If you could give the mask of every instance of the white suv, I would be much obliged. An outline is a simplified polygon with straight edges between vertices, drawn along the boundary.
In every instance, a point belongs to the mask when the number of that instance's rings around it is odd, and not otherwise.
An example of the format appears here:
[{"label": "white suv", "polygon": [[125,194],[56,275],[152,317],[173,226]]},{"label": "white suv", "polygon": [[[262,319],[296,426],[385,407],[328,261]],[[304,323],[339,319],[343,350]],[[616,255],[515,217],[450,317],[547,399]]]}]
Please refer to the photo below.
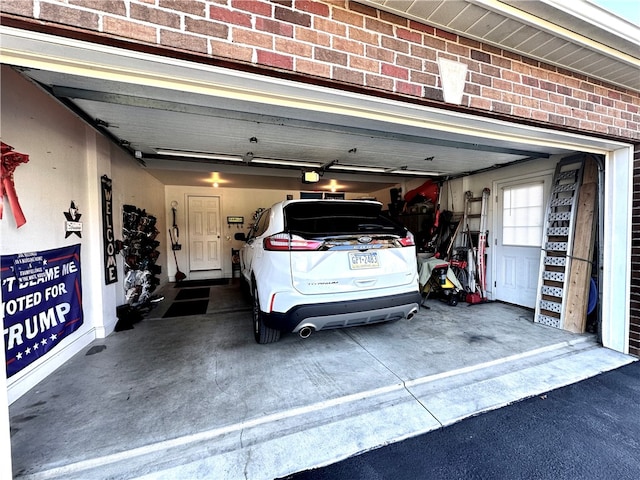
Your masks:
[{"label": "white suv", "polygon": [[238,232],[235,238],[246,242],[240,253],[242,279],[250,288],[253,301],[253,317],[255,338],[258,343],[271,343],[279,340],[281,332],[294,332],[305,338],[317,330],[345,327],[410,318],[418,311],[421,298],[419,291],[415,246],[413,236],[407,229],[395,223],[381,213],[382,204],[374,201],[338,200],[295,200],[278,203],[263,211],[247,235]]}]

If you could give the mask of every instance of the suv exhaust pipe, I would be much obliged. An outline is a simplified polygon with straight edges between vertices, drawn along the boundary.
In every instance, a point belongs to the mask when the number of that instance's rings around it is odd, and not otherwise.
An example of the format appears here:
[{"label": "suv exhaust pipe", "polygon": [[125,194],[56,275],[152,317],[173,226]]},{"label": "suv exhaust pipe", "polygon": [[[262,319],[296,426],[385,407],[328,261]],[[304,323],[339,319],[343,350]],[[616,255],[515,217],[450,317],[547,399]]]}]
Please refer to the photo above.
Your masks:
[{"label": "suv exhaust pipe", "polygon": [[300,337],[304,339],[308,338],[314,331],[314,328],[309,326],[303,326],[298,332]]},{"label": "suv exhaust pipe", "polygon": [[413,318],[418,311],[418,310],[414,308],[408,313],[407,318],[409,320]]}]

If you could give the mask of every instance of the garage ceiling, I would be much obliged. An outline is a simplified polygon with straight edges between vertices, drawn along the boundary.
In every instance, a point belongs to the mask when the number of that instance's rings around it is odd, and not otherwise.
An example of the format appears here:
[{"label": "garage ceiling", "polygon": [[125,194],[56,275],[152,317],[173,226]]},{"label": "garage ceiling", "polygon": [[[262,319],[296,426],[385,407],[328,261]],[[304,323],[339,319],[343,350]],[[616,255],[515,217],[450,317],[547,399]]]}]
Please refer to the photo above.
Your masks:
[{"label": "garage ceiling", "polygon": [[[368,109],[359,106],[371,101],[365,97],[347,93],[323,92],[321,87],[307,86],[296,92],[298,99],[289,100],[291,85],[276,79],[240,78],[237,86],[221,85],[207,67],[185,68],[176,61],[172,64],[115,53],[106,48],[95,51],[69,48],[44,37],[26,40],[17,37],[14,48],[20,71],[72,107],[137,156],[142,166],[166,185],[209,186],[215,182],[224,187],[305,190],[330,188],[364,194],[394,186],[409,178],[451,177],[558,154],[570,154],[576,151],[562,141],[529,142],[519,133],[508,132],[508,124],[487,119],[460,119],[468,125],[476,122],[474,135],[452,124],[443,124],[437,111],[413,106],[398,107],[391,102]],[[511,10],[511,17],[499,11],[523,2],[497,2],[490,0],[431,2],[372,0],[363,2],[480,40],[504,45],[546,61],[578,58],[575,39],[564,39],[559,46],[542,27],[530,25]],[[28,50],[53,58],[72,57],[83,68],[69,68],[66,61],[50,69],[41,67]],[[301,171],[313,169],[324,173],[319,183],[310,185],[301,184]],[[625,63],[617,58],[616,80],[637,81],[625,74]],[[349,96],[349,114],[338,107],[332,95]],[[534,15],[550,14],[548,1],[540,2]],[[576,21],[577,29],[585,32],[589,22]],[[618,38],[624,56],[631,45]],[[4,40],[6,53],[12,49],[12,43]],[[128,75],[113,73],[126,68]],[[164,79],[179,78],[174,85]],[[448,121],[455,120],[455,113],[450,112]],[[104,68],[97,65],[104,56]]]}]

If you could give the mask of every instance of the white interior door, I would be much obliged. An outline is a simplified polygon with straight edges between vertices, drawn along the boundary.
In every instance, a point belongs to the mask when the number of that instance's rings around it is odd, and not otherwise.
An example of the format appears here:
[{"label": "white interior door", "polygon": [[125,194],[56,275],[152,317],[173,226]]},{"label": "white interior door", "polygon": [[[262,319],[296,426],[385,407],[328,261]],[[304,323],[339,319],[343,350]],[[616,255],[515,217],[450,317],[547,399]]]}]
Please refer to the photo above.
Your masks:
[{"label": "white interior door", "polygon": [[496,225],[494,239],[494,295],[495,299],[530,308],[535,308],[537,293],[544,219],[552,177],[552,173],[493,184],[496,194]]},{"label": "white interior door", "polygon": [[190,271],[195,271],[221,269],[220,213],[220,197],[188,196],[188,205],[189,265]]}]

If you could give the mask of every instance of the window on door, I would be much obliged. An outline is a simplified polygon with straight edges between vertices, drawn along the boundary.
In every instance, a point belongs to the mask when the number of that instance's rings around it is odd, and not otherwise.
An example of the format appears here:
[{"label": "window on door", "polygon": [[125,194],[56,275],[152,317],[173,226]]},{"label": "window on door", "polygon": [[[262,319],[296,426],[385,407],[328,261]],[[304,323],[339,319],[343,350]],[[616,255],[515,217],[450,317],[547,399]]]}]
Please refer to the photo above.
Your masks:
[{"label": "window on door", "polygon": [[543,182],[534,184],[522,185],[503,188],[503,224],[502,237],[504,245],[519,246],[541,246],[544,214]]}]

